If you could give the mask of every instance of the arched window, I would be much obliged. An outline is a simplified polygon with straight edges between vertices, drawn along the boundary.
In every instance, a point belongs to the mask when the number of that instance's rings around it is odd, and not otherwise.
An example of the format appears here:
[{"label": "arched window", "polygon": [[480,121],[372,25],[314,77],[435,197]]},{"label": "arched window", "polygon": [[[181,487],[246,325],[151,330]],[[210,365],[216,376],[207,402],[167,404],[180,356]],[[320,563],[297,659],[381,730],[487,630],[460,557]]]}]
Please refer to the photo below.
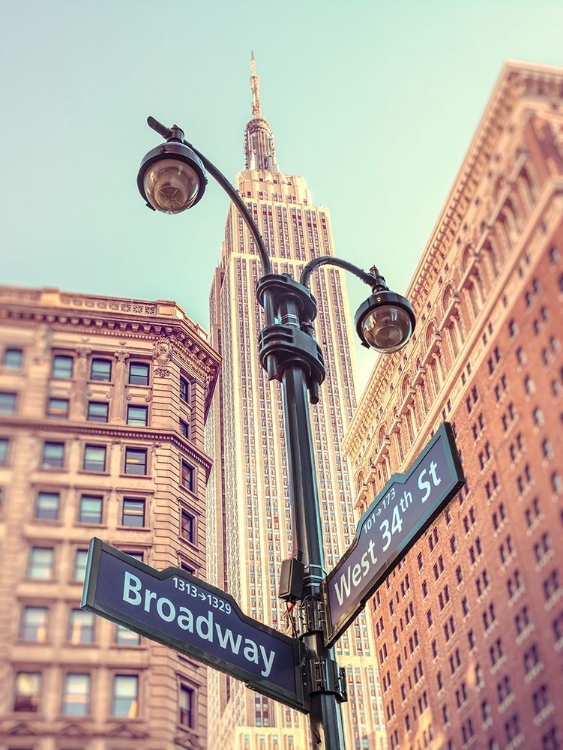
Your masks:
[{"label": "arched window", "polygon": [[494,187],[493,192],[493,196],[496,204],[500,198],[505,186],[505,179],[501,174],[496,181]]},{"label": "arched window", "polygon": [[461,269],[463,275],[467,270],[471,264],[473,260],[473,254],[472,249],[469,243],[464,249],[462,256],[461,263]]},{"label": "arched window", "polygon": [[408,393],[410,388],[410,378],[409,374],[406,374],[403,379],[402,383],[401,392],[401,400],[404,401],[407,396]]},{"label": "arched window", "polygon": [[452,362],[456,359],[459,353],[459,345],[457,337],[457,331],[456,324],[454,319],[452,319],[449,325],[446,329],[448,338],[451,355]]},{"label": "arched window", "polygon": [[516,183],[518,187],[520,195],[521,195],[529,210],[533,207],[535,200],[535,187],[531,178],[529,171],[525,165],[521,171],[517,179]]},{"label": "arched window", "polygon": [[385,425],[382,425],[379,430],[378,439],[378,447],[380,450],[383,446],[385,440],[386,434],[386,429]]},{"label": "arched window", "polygon": [[451,284],[449,284],[444,291],[442,299],[442,313],[445,315],[448,311],[451,305],[453,298],[453,293]]},{"label": "arched window", "polygon": [[497,253],[495,248],[488,238],[483,245],[483,253],[486,260],[487,265],[490,270],[491,279],[495,279],[498,275],[500,270],[499,258],[497,257]]}]

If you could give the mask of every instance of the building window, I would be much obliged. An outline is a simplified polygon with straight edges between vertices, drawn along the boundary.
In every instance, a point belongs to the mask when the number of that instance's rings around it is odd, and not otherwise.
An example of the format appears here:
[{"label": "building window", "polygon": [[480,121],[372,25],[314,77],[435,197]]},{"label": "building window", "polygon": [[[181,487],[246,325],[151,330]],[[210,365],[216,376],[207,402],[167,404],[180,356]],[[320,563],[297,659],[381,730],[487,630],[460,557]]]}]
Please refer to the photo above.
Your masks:
[{"label": "building window", "polygon": [[561,746],[560,734],[556,726],[552,726],[546,733],[542,735],[542,750],[560,750]]},{"label": "building window", "polygon": [[135,426],[147,426],[148,420],[148,407],[144,406],[138,406],[128,405],[127,410],[127,424]]},{"label": "building window", "polygon": [[559,572],[555,569],[550,572],[550,573],[546,579],[542,583],[544,594],[546,601],[548,601],[559,591],[560,587]]},{"label": "building window", "polygon": [[181,684],[179,694],[179,724],[186,727],[194,727],[194,713],[195,691],[184,684]]},{"label": "building window", "polygon": [[23,641],[40,643],[44,643],[47,638],[48,607],[27,606],[23,608],[23,613],[20,636]]},{"label": "building window", "polygon": [[93,613],[84,611],[85,610],[74,608],[70,612],[68,631],[67,637],[69,642],[74,645],[91,644],[94,640],[94,617]]},{"label": "building window", "polygon": [[125,455],[125,474],[146,475],[147,473],[147,449],[131,448],[126,448]]},{"label": "building window", "polygon": [[92,421],[106,423],[108,422],[109,407],[108,403],[100,402],[88,402],[87,421]]},{"label": "building window", "polygon": [[123,499],[122,520],[122,525],[132,527],[145,527],[145,501],[141,499],[125,498]]},{"label": "building window", "polygon": [[106,464],[106,446],[89,445],[85,445],[83,469],[86,471],[97,472],[104,472]]},{"label": "building window", "polygon": [[92,359],[91,364],[90,378],[91,380],[107,382],[111,381],[111,361],[109,360],[95,358],[97,359]]},{"label": "building window", "polygon": [[46,412],[46,416],[64,419],[64,418],[68,418],[69,412],[69,400],[65,399],[52,397],[48,399]]},{"label": "building window", "polygon": [[36,519],[45,520],[57,520],[59,507],[60,497],[59,493],[55,492],[46,492],[40,491],[37,495],[36,501],[35,516]]},{"label": "building window", "polygon": [[5,368],[17,370],[21,369],[23,360],[23,352],[21,349],[11,348],[7,348],[4,352],[3,360],[3,364]]},{"label": "building window", "polygon": [[46,441],[43,446],[42,467],[62,468],[64,464],[64,451],[65,445],[62,443],[50,442]]},{"label": "building window", "polygon": [[84,582],[86,570],[88,551],[80,549],[76,551],[74,563],[73,574],[73,580],[77,582]]},{"label": "building window", "polygon": [[544,684],[533,694],[532,699],[536,716],[545,708],[551,703],[548,689],[546,685]]},{"label": "building window", "polygon": [[78,519],[79,523],[90,524],[101,524],[102,518],[103,499],[101,496],[97,496],[82,494],[80,499]]},{"label": "building window", "polygon": [[195,471],[193,467],[185,461],[183,459],[181,462],[181,485],[185,488],[192,492],[194,491],[194,477]]},{"label": "building window", "polygon": [[53,359],[52,372],[52,377],[59,379],[69,379],[73,377],[73,359],[71,356],[59,355],[55,355]]},{"label": "building window", "polygon": [[122,550],[123,553],[126,554],[136,560],[140,562],[144,562],[144,553],[142,552],[138,552],[126,550]]},{"label": "building window", "polygon": [[181,433],[184,437],[189,438],[189,430],[188,423],[180,418],[179,423],[179,428]]},{"label": "building window", "polygon": [[129,366],[129,384],[148,386],[149,384],[149,365],[145,363],[135,362],[131,362]]},{"label": "building window", "polygon": [[140,646],[140,636],[136,633],[130,630],[122,625],[116,625],[115,634],[115,643],[118,645],[133,647]]},{"label": "building window", "polygon": [[3,465],[7,464],[8,458],[9,440],[6,438],[0,438],[0,465]]},{"label": "building window", "polygon": [[41,674],[38,672],[18,672],[16,675],[15,684],[14,711],[19,712],[37,712],[39,707],[41,682]]},{"label": "building window", "polygon": [[90,679],[90,674],[76,674],[70,673],[66,675],[65,680],[62,704],[62,713],[66,716],[86,716],[89,711]]},{"label": "building window", "polygon": [[519,721],[518,714],[515,714],[504,724],[507,741],[510,743],[513,739],[520,734]]},{"label": "building window", "polygon": [[17,394],[12,392],[0,392],[0,416],[9,416],[15,414],[16,410]]},{"label": "building window", "polygon": [[126,717],[130,719],[136,718],[138,714],[138,677],[134,675],[116,675],[114,678],[113,688],[112,711],[112,715],[118,717]]},{"label": "building window", "polygon": [[28,571],[28,577],[34,580],[49,580],[53,578],[54,560],[54,548],[32,547],[30,553]]},{"label": "building window", "polygon": [[186,403],[189,403],[189,382],[184,378],[180,376],[180,380],[179,395],[181,400]]},{"label": "building window", "polygon": [[181,511],[181,537],[190,543],[195,544],[196,534],[196,518],[183,508]]}]

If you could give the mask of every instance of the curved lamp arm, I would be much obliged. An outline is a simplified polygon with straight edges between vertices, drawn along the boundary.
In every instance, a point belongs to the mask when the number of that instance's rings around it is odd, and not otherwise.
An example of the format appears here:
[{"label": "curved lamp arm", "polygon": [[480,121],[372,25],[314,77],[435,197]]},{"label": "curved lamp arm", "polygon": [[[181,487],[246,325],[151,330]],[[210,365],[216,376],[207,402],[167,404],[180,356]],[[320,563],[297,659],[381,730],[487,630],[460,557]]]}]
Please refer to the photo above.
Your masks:
[{"label": "curved lamp arm", "polygon": [[379,273],[375,265],[371,268],[369,274],[355,265],[345,260],[331,256],[323,256],[314,259],[307,264],[301,273],[300,282],[303,286],[308,287],[311,274],[318,267],[322,265],[333,265],[344,269],[354,274],[374,290],[381,288],[387,288],[384,279]]},{"label": "curved lamp arm", "polygon": [[[230,182],[214,164],[190,143],[184,139],[184,131],[175,124],[170,129],[151,116],[147,118],[148,125],[166,140],[180,142],[189,148],[199,159],[205,168],[226,193],[235,205],[246,224],[256,244],[262,268],[262,276],[272,274],[272,264],[262,237],[254,220],[241,196]],[[273,323],[275,314],[272,296],[270,292],[266,292],[263,297],[263,305],[266,325]]]},{"label": "curved lamp arm", "polygon": [[237,191],[234,187],[215,165],[191,144],[187,141],[183,139],[183,143],[193,150],[196,155],[201,159],[206,169],[227,194],[236,206],[243,218],[256,243],[258,250],[262,266],[262,276],[272,272],[272,265],[262,237],[246,205]]}]

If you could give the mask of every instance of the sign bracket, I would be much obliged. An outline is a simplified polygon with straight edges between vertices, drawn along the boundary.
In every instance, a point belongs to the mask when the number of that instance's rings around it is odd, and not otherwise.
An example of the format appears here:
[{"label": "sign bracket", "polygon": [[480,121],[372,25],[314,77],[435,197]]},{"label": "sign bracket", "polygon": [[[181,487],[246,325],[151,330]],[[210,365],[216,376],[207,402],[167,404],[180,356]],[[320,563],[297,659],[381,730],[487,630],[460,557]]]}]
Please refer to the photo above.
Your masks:
[{"label": "sign bracket", "polygon": [[309,687],[309,695],[313,695],[317,693],[330,693],[334,694],[340,703],[347,701],[347,692],[346,673],[344,668],[339,668],[336,661],[331,658],[319,658],[307,661],[307,680]]}]

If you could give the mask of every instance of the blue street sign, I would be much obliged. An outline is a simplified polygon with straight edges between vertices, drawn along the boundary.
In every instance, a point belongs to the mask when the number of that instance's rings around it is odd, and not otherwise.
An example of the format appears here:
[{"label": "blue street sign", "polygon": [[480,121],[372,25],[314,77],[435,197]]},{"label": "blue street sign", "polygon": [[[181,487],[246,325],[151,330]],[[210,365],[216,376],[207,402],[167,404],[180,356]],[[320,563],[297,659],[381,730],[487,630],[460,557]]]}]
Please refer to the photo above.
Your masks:
[{"label": "blue street sign", "polygon": [[242,680],[255,690],[301,711],[308,712],[309,707],[305,697],[302,671],[303,647],[300,641],[286,636],[263,624],[244,615],[233,597],[182,570],[174,568],[159,571],[138,561],[94,537],[90,545],[82,607],[128,628],[150,639],[171,647],[204,663]]},{"label": "blue street sign", "polygon": [[328,620],[325,637],[326,645],[331,647],[356,617],[379,586],[465,482],[450,423],[443,423],[439,429],[406,473],[393,475],[360,519],[353,544],[326,578],[324,584]]}]

